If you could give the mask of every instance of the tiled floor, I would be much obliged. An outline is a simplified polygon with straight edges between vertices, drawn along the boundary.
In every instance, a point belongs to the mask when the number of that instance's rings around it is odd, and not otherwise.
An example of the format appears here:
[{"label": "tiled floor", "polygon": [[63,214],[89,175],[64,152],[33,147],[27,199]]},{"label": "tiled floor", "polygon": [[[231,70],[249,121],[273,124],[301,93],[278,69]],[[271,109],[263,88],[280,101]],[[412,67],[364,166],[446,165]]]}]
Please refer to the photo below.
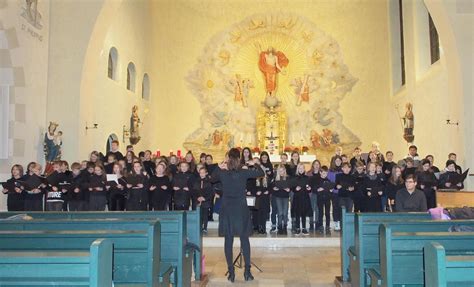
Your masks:
[{"label": "tiled floor", "polygon": [[[210,286],[214,287],[229,286],[260,286],[271,287],[334,286],[334,279],[340,272],[340,267],[339,248],[333,248],[319,247],[315,248],[252,248],[252,261],[260,267],[263,271],[261,274],[256,268],[252,268],[252,272],[255,278],[253,282],[245,282],[243,279],[243,269],[236,269],[236,280],[233,284],[227,281],[225,274],[227,268],[223,252],[223,248],[205,248],[206,263],[205,270],[207,279],[200,284],[196,284],[192,286]],[[233,250],[238,253],[238,248]]]}]

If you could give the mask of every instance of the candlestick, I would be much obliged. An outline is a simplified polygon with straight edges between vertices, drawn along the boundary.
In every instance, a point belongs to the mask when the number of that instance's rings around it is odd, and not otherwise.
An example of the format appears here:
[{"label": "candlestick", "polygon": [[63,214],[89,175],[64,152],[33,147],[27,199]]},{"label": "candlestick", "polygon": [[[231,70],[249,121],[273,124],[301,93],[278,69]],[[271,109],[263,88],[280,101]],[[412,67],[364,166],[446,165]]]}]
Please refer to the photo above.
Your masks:
[{"label": "candlestick", "polygon": [[177,155],[180,159],[181,157],[181,151],[179,148],[177,151]]},{"label": "candlestick", "polygon": [[173,150],[170,150],[170,156],[174,155],[173,154]]}]

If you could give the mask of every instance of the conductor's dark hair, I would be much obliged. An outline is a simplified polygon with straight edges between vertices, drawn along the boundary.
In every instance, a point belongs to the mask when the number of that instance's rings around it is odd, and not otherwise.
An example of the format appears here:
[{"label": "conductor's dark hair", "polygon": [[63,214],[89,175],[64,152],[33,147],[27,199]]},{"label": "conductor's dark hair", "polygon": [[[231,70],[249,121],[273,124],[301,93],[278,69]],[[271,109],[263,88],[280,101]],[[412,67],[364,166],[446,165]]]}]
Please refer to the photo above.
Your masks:
[{"label": "conductor's dark hair", "polygon": [[240,160],[240,153],[238,149],[237,148],[233,148],[229,150],[228,155],[228,159],[227,166],[229,170],[236,170],[240,169],[241,165]]}]

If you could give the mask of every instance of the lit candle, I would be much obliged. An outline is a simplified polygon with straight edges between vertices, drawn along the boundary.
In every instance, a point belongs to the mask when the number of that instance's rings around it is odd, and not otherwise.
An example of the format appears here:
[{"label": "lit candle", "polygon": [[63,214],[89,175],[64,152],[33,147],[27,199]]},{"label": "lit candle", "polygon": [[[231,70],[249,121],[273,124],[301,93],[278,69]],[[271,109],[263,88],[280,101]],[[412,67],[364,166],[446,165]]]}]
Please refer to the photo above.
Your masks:
[{"label": "lit candle", "polygon": [[161,156],[161,153],[159,149],[156,151],[156,156],[159,157]]},{"label": "lit candle", "polygon": [[180,159],[181,157],[181,151],[179,148],[177,151],[177,155]]},{"label": "lit candle", "polygon": [[173,150],[170,150],[170,156],[174,155],[173,154]]}]

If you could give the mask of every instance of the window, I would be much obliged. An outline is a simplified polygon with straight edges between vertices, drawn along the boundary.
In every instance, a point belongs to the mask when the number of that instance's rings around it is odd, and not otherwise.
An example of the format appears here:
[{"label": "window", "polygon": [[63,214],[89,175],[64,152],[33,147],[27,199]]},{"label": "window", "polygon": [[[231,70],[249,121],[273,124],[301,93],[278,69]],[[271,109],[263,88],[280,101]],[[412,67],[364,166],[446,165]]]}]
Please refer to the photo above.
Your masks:
[{"label": "window", "polygon": [[431,64],[433,64],[439,60],[440,58],[439,38],[437,30],[432,19],[431,15],[429,14],[429,28],[430,48],[431,60]]},{"label": "window", "polygon": [[116,73],[117,67],[118,53],[116,48],[114,47],[112,47],[109,52],[108,61],[108,77],[111,79],[116,80],[116,79],[117,71]]},{"label": "window", "polygon": [[127,70],[127,89],[133,92],[135,92],[135,88],[136,74],[135,66],[131,61],[128,65]]},{"label": "window", "polygon": [[142,88],[142,98],[146,100],[150,100],[150,82],[148,74],[145,73],[143,77]]},{"label": "window", "polygon": [[402,86],[405,85],[406,79],[405,74],[404,47],[404,42],[403,23],[403,11],[402,0],[399,0],[399,17],[400,37],[400,46],[401,58],[400,56],[401,64],[401,80]]}]

